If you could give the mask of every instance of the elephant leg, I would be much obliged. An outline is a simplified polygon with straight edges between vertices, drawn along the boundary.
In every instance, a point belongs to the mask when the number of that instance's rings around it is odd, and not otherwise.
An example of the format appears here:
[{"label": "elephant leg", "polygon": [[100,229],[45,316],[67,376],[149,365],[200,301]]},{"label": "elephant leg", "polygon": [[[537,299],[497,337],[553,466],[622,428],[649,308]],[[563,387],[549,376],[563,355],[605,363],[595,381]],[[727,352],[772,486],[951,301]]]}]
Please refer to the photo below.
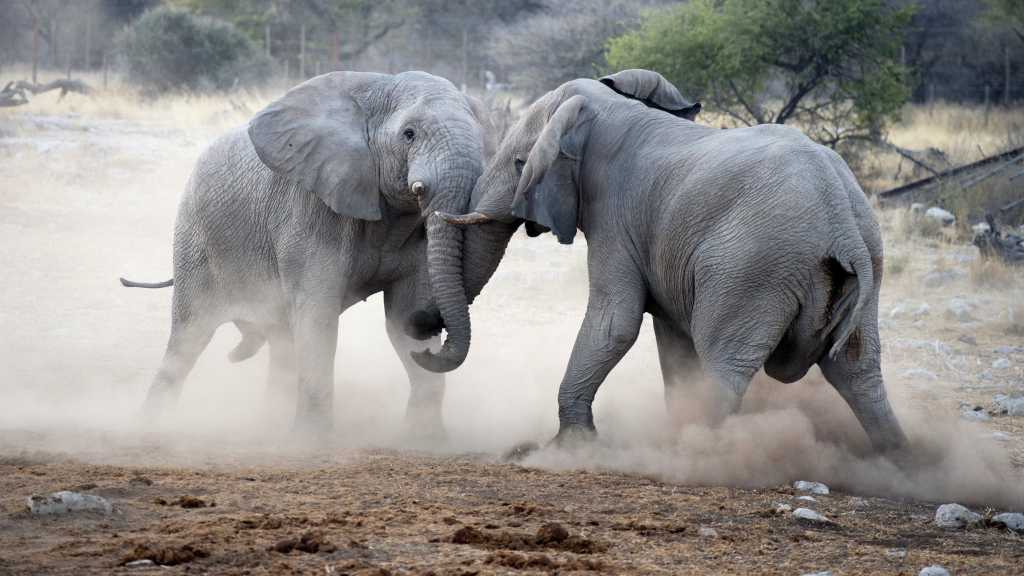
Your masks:
[{"label": "elephant leg", "polygon": [[695,400],[694,388],[700,373],[700,363],[692,339],[677,328],[667,319],[654,317],[653,323],[659,358],[664,384],[664,391],[666,407],[670,420],[675,427],[681,427],[685,422],[681,421],[688,404]]},{"label": "elephant leg", "polygon": [[595,435],[592,406],[597,390],[608,374],[632,346],[637,338],[643,319],[645,293],[639,286],[617,285],[612,289],[595,288],[592,283],[590,299],[583,323],[578,333],[568,366],[560,387],[558,396],[560,427],[556,441],[576,436],[589,437]]},{"label": "elephant leg", "polygon": [[338,327],[340,310],[337,302],[326,298],[322,300],[309,300],[296,306],[293,314],[292,325],[298,385],[295,418],[292,432],[322,440],[333,431],[334,365],[338,335]]},{"label": "elephant leg", "polygon": [[695,347],[702,361],[704,371],[710,376],[716,385],[708,407],[708,420],[714,425],[737,412],[754,375],[765,363],[782,338],[799,309],[798,304],[777,293],[769,293],[753,297],[742,290],[728,292],[697,294],[697,302],[708,303],[694,308],[693,330]]},{"label": "elephant leg", "polygon": [[865,311],[865,319],[857,335],[856,331],[845,348],[833,359],[826,355],[818,362],[823,374],[844,399],[862,426],[876,451],[887,452],[906,448],[907,439],[890,405],[881,373],[879,339],[874,318],[877,314],[877,308],[870,306]]},{"label": "elephant leg", "polygon": [[269,358],[265,397],[267,406],[273,408],[281,406],[286,400],[296,398],[297,378],[297,366],[294,341],[291,332],[286,329],[275,329],[267,335]]},{"label": "elephant leg", "polygon": [[405,414],[405,422],[406,434],[413,439],[430,443],[443,440],[445,436],[442,413],[445,390],[445,378],[443,374],[428,371],[415,362],[410,353],[427,347],[427,342],[414,340],[405,333],[405,323],[415,310],[416,303],[414,282],[407,282],[385,290],[384,297],[387,333],[394,349],[404,367],[410,383],[410,391]]},{"label": "elephant leg", "polygon": [[157,417],[165,410],[177,402],[184,382],[198,358],[211,339],[215,329],[213,325],[193,319],[187,320],[175,319],[172,323],[171,333],[161,365],[149,388],[143,407],[143,415],[148,418]]}]

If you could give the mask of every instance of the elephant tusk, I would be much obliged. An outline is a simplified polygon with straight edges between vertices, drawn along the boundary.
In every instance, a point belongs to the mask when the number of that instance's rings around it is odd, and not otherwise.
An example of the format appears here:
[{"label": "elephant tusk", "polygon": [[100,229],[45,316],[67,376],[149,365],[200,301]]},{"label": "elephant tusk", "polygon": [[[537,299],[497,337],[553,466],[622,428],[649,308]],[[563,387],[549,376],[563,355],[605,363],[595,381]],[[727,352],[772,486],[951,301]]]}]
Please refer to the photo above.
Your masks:
[{"label": "elephant tusk", "polygon": [[450,224],[461,225],[475,225],[490,222],[493,220],[490,216],[477,212],[473,212],[463,215],[454,215],[438,211],[435,214]]},{"label": "elephant tusk", "polygon": [[415,181],[411,186],[411,190],[413,194],[419,198],[423,196],[426,191],[426,187],[423,182],[419,181]]}]

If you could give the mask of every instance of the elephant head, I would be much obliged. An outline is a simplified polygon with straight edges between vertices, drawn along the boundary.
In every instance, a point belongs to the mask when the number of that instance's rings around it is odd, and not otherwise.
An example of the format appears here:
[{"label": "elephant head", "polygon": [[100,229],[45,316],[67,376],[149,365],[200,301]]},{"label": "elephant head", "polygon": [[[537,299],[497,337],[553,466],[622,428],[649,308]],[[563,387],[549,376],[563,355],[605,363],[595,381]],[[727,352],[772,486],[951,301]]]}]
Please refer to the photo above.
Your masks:
[{"label": "elephant head", "polygon": [[[435,355],[425,351],[417,360],[437,371],[451,370],[461,364],[469,349],[470,325],[459,251],[463,241],[463,231],[445,224],[436,213],[467,210],[473,186],[482,171],[487,140],[486,120],[479,106],[444,79],[417,71],[393,75],[350,72],[336,72],[319,76],[297,86],[253,117],[247,132],[260,159],[268,168],[314,194],[337,215],[363,220],[388,222],[406,214],[420,213],[426,220],[427,268],[437,310],[418,314],[417,332],[439,332],[443,325],[448,333],[442,349]],[[433,326],[423,326],[425,320],[439,315]]]},{"label": "elephant head", "polygon": [[473,191],[473,211],[463,215],[439,214],[448,224],[466,227],[463,266],[467,296],[470,302],[482,289],[496,269],[515,230],[525,221],[527,233],[532,237],[551,230],[561,243],[571,243],[577,230],[578,195],[572,193],[576,188],[580,161],[591,124],[601,113],[601,104],[609,99],[628,98],[677,117],[693,120],[701,108],[701,104],[690,102],[681,96],[677,89],[659,74],[648,70],[626,70],[603,78],[599,81],[577,80],[569,82],[534,102],[504,138]]}]

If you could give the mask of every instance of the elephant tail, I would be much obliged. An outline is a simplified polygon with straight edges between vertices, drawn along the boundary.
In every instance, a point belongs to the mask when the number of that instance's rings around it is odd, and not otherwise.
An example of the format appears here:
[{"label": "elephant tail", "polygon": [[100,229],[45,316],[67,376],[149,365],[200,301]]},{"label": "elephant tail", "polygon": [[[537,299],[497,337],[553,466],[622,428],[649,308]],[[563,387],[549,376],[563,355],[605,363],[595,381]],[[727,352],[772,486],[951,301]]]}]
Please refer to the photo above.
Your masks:
[{"label": "elephant tail", "polygon": [[[829,352],[829,357],[835,359],[859,327],[864,307],[873,291],[874,275],[871,257],[866,246],[857,234],[857,244],[834,256],[842,268],[856,277],[856,284],[847,289],[837,304],[825,333],[834,334],[833,345]],[[852,284],[852,279],[848,279],[846,284]],[[853,300],[852,309],[849,307]]]},{"label": "elephant tail", "polygon": [[139,288],[156,289],[169,287],[173,286],[174,282],[173,278],[165,281],[152,283],[131,281],[121,276],[119,279],[122,286],[132,288]]}]

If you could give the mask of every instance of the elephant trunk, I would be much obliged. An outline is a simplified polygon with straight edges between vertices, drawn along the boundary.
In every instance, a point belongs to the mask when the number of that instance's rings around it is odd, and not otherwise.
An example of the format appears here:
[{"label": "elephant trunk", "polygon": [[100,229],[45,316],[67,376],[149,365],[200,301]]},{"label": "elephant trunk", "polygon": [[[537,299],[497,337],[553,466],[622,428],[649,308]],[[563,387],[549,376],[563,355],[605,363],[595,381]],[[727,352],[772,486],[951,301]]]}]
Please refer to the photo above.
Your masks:
[{"label": "elephant trunk", "polygon": [[468,226],[464,229],[465,239],[463,253],[464,286],[468,302],[472,303],[495,272],[515,231],[518,227],[519,223],[507,223],[494,220],[484,224]]},{"label": "elephant trunk", "polygon": [[431,214],[426,221],[428,272],[436,304],[443,319],[447,335],[443,345],[436,354],[428,350],[412,353],[414,360],[425,369],[435,372],[445,372],[453,370],[462,364],[468,353],[471,337],[471,327],[466,294],[463,288],[463,279],[461,255],[463,244],[463,231],[442,221],[436,214]]}]

